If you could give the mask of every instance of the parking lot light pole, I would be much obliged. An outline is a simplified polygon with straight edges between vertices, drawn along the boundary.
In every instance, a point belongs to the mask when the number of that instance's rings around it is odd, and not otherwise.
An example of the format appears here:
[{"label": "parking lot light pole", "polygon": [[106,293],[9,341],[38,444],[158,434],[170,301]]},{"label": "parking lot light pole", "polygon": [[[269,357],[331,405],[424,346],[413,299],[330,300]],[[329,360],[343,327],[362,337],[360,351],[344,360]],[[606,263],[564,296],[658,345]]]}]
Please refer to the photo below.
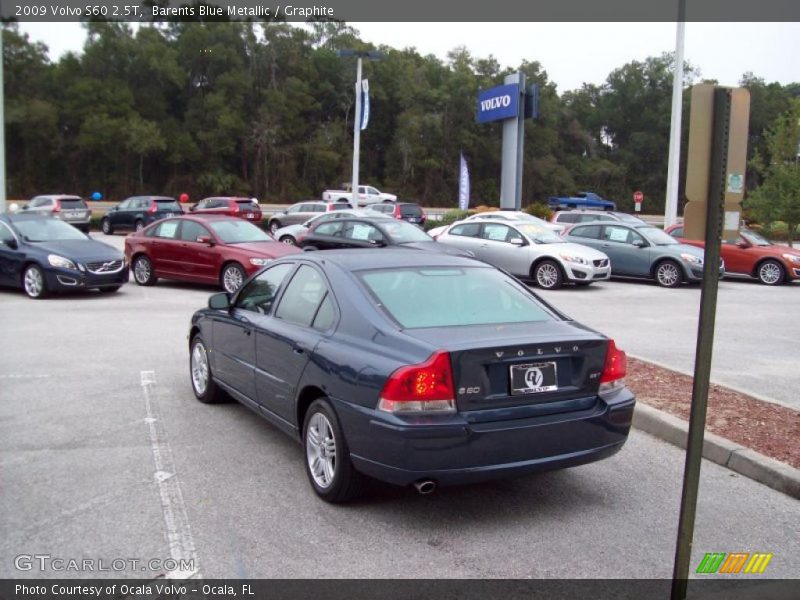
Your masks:
[{"label": "parking lot light pole", "polygon": [[383,53],[375,51],[358,51],[350,49],[337,50],[337,56],[342,57],[357,57],[357,67],[355,87],[355,104],[353,154],[353,166],[351,186],[351,202],[354,208],[358,208],[359,165],[360,159],[360,135],[362,116],[361,98],[362,88],[362,61],[364,57],[371,60],[379,60],[383,58]]}]

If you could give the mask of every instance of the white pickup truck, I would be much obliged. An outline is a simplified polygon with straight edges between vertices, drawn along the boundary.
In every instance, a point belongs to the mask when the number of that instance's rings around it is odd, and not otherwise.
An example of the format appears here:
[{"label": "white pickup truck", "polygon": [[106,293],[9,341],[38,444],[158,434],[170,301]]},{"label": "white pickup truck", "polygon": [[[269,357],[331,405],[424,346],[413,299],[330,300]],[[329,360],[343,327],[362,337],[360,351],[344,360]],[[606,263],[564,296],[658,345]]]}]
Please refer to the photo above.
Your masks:
[{"label": "white pickup truck", "polygon": [[[364,206],[389,201],[393,202],[397,200],[397,196],[392,194],[384,193],[374,187],[366,185],[360,185],[358,188],[358,206]],[[322,194],[322,199],[329,202],[346,201],[351,201],[352,197],[351,186],[345,185],[343,190],[325,190]]]}]

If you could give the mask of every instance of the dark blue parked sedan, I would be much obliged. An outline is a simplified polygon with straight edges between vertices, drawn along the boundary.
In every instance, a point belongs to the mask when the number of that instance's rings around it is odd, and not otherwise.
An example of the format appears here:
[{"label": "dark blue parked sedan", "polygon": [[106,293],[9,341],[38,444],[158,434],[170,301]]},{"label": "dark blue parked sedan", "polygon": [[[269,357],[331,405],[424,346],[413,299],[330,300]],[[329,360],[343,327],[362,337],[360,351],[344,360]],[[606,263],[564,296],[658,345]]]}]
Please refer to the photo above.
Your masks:
[{"label": "dark blue parked sedan", "polygon": [[622,448],[629,431],[635,400],[624,384],[626,358],[613,341],[563,316],[515,279],[490,266],[471,259],[431,253],[388,249],[307,253],[275,261],[248,281],[236,295],[217,294],[192,319],[189,337],[191,383],[198,400],[211,403],[232,396],[304,444],[307,474],[317,495],[333,503],[357,496],[364,474],[398,485],[414,484],[423,494],[440,485],[459,484],[583,464],[610,456]]},{"label": "dark blue parked sedan", "polygon": [[50,292],[83,289],[97,289],[103,292],[116,292],[128,279],[128,268],[123,255],[119,250],[91,238],[74,227],[56,218],[33,214],[0,215],[0,285],[19,287],[31,298],[42,298]]}]

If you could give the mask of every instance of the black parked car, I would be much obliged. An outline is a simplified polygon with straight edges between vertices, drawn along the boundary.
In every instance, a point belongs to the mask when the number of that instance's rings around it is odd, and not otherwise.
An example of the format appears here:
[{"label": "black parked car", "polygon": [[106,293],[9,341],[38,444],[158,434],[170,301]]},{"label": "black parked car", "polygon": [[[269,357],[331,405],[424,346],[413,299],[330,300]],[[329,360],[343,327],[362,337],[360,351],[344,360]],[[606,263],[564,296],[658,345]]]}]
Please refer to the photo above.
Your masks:
[{"label": "black parked car", "polygon": [[459,256],[473,256],[472,253],[438,243],[421,229],[407,222],[385,217],[373,218],[344,218],[333,221],[321,222],[313,225],[306,235],[298,244],[302,249],[319,250],[358,248],[378,248],[387,246],[427,250]]},{"label": "black parked car", "polygon": [[121,252],[110,246],[92,239],[74,227],[56,218],[30,214],[0,215],[0,285],[22,288],[30,298],[43,298],[48,292],[81,289],[97,289],[104,292],[116,292],[128,279],[128,267]]},{"label": "black parked car", "polygon": [[303,443],[307,475],[315,492],[326,501],[344,501],[357,495],[364,474],[398,485],[414,484],[421,493],[433,491],[437,484],[460,484],[582,464],[609,457],[626,442],[636,399],[625,386],[626,356],[610,339],[561,315],[517,280],[484,263],[460,257],[418,252],[410,262],[407,250],[387,249],[304,253],[276,260],[253,277],[233,296],[224,293],[211,296],[208,307],[193,314],[189,334],[190,376],[195,396],[204,403],[218,402],[230,395]]},{"label": "black parked car", "polygon": [[108,235],[112,234],[117,230],[132,230],[139,231],[154,221],[169,217],[182,215],[183,211],[178,201],[172,197],[152,196],[137,196],[128,198],[115,207],[111,208],[101,221],[101,226],[103,233]]}]

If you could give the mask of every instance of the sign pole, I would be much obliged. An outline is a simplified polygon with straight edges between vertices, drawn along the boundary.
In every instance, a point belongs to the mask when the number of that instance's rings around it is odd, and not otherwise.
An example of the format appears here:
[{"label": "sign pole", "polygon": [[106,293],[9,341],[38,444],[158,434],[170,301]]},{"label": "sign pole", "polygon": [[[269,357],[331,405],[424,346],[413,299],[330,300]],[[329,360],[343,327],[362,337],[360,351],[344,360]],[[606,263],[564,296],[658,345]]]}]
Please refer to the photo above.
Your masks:
[{"label": "sign pole", "polygon": [[351,201],[353,208],[358,208],[359,165],[360,155],[361,106],[362,68],[362,57],[359,55],[357,59],[357,74],[355,88],[355,103],[353,155],[352,188],[352,192]]},{"label": "sign pole", "polygon": [[6,213],[6,180],[5,151],[4,109],[4,85],[3,62],[3,41],[2,37],[3,31],[0,27],[0,214]]},{"label": "sign pole", "polygon": [[504,85],[518,85],[517,92],[518,96],[516,104],[517,108],[516,115],[503,121],[502,160],[500,208],[505,209],[521,210],[522,168],[524,144],[524,112],[525,74],[520,72],[506,76],[504,80]]}]

